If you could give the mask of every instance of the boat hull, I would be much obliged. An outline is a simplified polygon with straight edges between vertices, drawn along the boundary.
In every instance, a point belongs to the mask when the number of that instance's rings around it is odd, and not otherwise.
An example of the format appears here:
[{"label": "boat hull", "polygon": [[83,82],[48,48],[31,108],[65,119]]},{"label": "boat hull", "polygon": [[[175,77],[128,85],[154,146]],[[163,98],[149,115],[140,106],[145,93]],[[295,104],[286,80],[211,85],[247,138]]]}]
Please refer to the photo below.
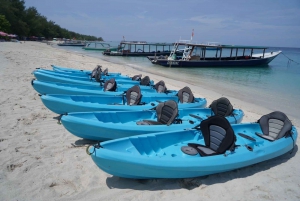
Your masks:
[{"label": "boat hull", "polygon": [[[179,110],[179,116],[175,119],[179,119],[182,121],[168,126],[166,125],[137,125],[136,122],[144,120],[144,119],[156,121],[157,120],[156,111],[152,110],[144,111],[121,111],[99,112],[70,113],[62,116],[61,121],[63,125],[69,132],[78,137],[91,140],[103,141],[107,140],[144,134],[178,130],[190,129],[200,124],[201,120],[190,115],[190,114],[195,115],[203,119],[205,119],[213,113],[210,108],[188,108]],[[234,116],[228,116],[227,118],[230,123],[240,123],[244,115],[243,110],[234,110],[233,112]]]},{"label": "boat hull", "polygon": [[181,151],[181,147],[190,143],[205,144],[200,131],[194,130],[167,132],[135,136],[103,142],[99,145],[102,147],[89,147],[87,151],[91,154],[92,159],[99,168],[110,174],[121,177],[139,179],[168,178],[187,178],[196,177],[229,171],[262,162],[282,155],[292,150],[297,139],[298,133],[294,126],[292,132],[293,140],[290,136],[271,142],[257,136],[254,132],[262,132],[259,125],[255,122],[250,124],[237,124],[232,126],[235,133],[244,133],[256,139],[256,143],[237,135],[236,145],[240,145],[232,152],[228,151],[224,154],[205,157],[202,157],[198,154],[193,156],[185,154]]},{"label": "boat hull", "polygon": [[240,59],[234,60],[234,56],[233,58],[229,60],[225,59],[221,59],[221,60],[214,58],[207,58],[204,60],[188,60],[190,61],[184,60],[174,60],[162,59],[156,58],[158,59],[153,59],[153,57],[151,57],[147,58],[154,64],[160,65],[162,66],[176,68],[187,67],[191,68],[208,67],[239,67],[260,66],[267,66],[276,56],[280,54],[280,50],[279,52],[274,52],[272,56],[265,58],[261,58],[257,57],[254,59]]}]

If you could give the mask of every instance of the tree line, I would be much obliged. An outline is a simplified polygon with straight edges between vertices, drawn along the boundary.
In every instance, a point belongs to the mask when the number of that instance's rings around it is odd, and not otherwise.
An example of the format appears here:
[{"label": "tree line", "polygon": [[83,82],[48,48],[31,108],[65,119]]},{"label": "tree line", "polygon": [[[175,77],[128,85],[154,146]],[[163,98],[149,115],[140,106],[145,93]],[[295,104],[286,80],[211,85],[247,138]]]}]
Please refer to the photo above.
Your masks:
[{"label": "tree line", "polygon": [[18,35],[20,37],[28,37],[33,36],[40,37],[44,37],[47,39],[58,38],[62,38],[71,39],[75,38],[78,40],[89,40],[91,41],[96,40],[103,41],[102,37],[99,37],[81,34],[62,28],[53,21],[49,20],[49,22],[46,17],[40,14],[35,7],[25,8],[25,0],[0,0],[0,31],[1,31]]}]

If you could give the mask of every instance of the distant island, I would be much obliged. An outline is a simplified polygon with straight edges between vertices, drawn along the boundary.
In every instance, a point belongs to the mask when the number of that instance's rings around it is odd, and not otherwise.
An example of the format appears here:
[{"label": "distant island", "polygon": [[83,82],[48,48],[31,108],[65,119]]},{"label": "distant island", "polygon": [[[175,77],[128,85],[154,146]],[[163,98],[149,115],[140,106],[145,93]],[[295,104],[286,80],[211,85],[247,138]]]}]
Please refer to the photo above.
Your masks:
[{"label": "distant island", "polygon": [[0,0],[0,31],[9,33],[17,35],[19,39],[28,38],[48,39],[59,38],[94,41],[96,40],[103,41],[102,37],[98,37],[89,35],[85,35],[81,34],[62,28],[53,21],[49,20],[49,22],[46,17],[40,14],[35,7],[25,8],[25,0]]}]

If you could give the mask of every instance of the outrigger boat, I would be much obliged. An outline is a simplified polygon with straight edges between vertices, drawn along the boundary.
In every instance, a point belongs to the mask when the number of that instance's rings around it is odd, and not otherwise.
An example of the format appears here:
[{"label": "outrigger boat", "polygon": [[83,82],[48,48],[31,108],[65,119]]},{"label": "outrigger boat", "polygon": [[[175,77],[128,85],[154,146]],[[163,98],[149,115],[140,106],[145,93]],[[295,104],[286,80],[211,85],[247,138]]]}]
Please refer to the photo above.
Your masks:
[{"label": "outrigger boat", "polygon": [[[166,59],[166,57],[148,56],[148,59],[154,64],[155,64],[167,67],[234,67],[257,66],[265,66],[273,60],[277,56],[281,53],[281,51],[273,52],[265,52],[268,47],[251,46],[229,45],[219,45],[201,44],[193,43],[189,40],[180,40],[175,43],[174,47],[170,54]],[[179,47],[183,47],[181,46],[185,46],[184,51],[182,56],[178,56],[176,53]],[[211,48],[215,48],[215,55],[211,50]],[[259,52],[261,53],[254,53],[254,51]]]},{"label": "outrigger boat", "polygon": [[[175,44],[171,43],[148,43],[144,41],[121,41],[119,45],[119,49],[116,51],[107,50],[103,52],[103,55],[112,56],[165,56],[170,55],[172,47]],[[176,54],[181,56],[183,51],[178,50],[177,49]]]},{"label": "outrigger boat", "polygon": [[81,41],[73,40],[65,40],[64,42],[56,44],[59,46],[85,46],[85,42]]},{"label": "outrigger boat", "polygon": [[117,51],[119,47],[117,46],[112,46],[108,43],[102,42],[89,42],[81,49],[87,50],[91,50],[106,51],[108,50],[113,51]]}]

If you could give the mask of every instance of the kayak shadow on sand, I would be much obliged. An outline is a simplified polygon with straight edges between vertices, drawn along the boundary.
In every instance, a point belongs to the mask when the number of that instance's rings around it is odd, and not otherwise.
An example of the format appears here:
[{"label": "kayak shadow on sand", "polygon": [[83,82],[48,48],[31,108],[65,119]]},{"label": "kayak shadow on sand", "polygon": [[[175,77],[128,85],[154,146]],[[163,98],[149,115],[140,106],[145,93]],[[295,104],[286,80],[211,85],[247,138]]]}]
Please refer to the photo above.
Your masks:
[{"label": "kayak shadow on sand", "polygon": [[88,145],[93,145],[98,143],[98,141],[91,140],[85,139],[81,139],[77,140],[73,143],[70,144],[74,147],[86,147]]},{"label": "kayak shadow on sand", "polygon": [[272,159],[255,164],[245,167],[221,173],[199,177],[182,179],[130,179],[113,176],[107,178],[106,183],[109,188],[129,189],[140,190],[148,190],[152,191],[163,190],[171,190],[184,188],[185,189],[191,190],[195,188],[201,188],[218,183],[225,183],[231,180],[239,178],[245,178],[279,165],[288,161],[289,159],[294,157],[298,151],[298,147],[296,144],[292,152],[290,151],[287,153]]}]

